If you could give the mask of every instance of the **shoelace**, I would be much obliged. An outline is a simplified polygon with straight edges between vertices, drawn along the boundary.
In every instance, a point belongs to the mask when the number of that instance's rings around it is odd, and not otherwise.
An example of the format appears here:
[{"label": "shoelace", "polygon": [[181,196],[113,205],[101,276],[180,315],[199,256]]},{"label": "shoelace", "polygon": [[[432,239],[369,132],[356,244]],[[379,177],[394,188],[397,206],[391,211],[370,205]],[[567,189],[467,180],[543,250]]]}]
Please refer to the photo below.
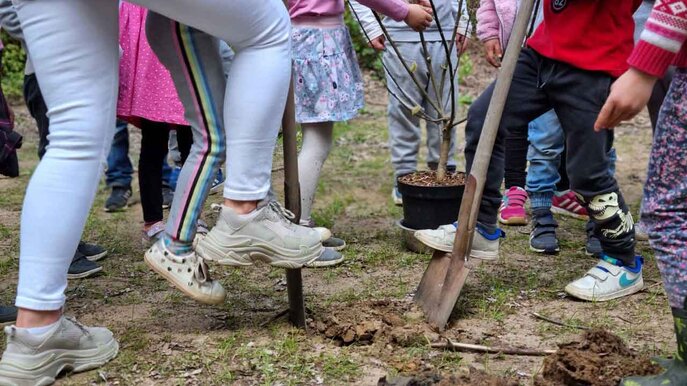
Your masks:
[{"label": "shoelace", "polygon": [[293,224],[295,218],[295,214],[282,206],[278,201],[274,200],[269,202],[268,207],[271,213],[276,213],[280,220]]},{"label": "shoelace", "polygon": [[523,193],[518,191],[519,192],[512,193],[508,195],[507,194],[508,202],[508,206],[516,205],[520,206],[524,206],[525,203],[527,199],[527,195]]},{"label": "shoelace", "polygon": [[85,335],[90,336],[90,333],[86,327],[79,322],[74,318],[69,316],[64,316],[64,318],[73,324],[82,331]]}]

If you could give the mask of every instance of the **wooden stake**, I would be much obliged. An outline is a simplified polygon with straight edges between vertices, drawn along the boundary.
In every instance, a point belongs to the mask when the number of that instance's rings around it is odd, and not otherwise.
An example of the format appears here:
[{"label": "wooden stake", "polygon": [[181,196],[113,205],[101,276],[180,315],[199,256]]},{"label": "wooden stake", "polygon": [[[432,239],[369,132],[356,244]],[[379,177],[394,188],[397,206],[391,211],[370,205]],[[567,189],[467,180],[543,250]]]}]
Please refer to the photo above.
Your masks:
[{"label": "wooden stake", "polygon": [[513,348],[493,347],[455,342],[449,339],[445,342],[439,342],[430,344],[432,348],[443,349],[454,351],[465,351],[483,353],[510,355],[531,356],[548,356],[557,352],[554,350],[537,350]]}]

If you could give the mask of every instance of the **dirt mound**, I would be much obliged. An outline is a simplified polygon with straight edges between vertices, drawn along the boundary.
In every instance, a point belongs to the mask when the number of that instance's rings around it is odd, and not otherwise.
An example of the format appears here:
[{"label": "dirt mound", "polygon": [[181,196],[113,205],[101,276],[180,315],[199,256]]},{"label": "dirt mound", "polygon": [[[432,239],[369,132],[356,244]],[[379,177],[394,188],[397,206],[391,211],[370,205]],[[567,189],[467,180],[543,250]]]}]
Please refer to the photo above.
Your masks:
[{"label": "dirt mound", "polygon": [[649,359],[640,355],[625,345],[621,338],[608,332],[600,330],[592,330],[584,334],[581,342],[573,342],[561,345],[558,351],[545,359],[542,375],[535,380],[535,386],[573,385],[578,386],[616,386],[622,378],[632,375],[650,375],[660,373],[662,368],[651,363]]},{"label": "dirt mound", "polygon": [[310,327],[327,338],[337,341],[343,345],[360,344],[364,345],[377,342],[392,343],[400,346],[407,347],[426,344],[428,339],[432,340],[438,336],[423,320],[419,324],[417,319],[421,320],[422,314],[413,309],[412,305],[404,302],[395,302],[383,300],[358,303],[341,309],[334,309],[320,320],[309,321]]},{"label": "dirt mound", "polygon": [[517,379],[499,377],[471,368],[468,375],[456,375],[444,376],[434,373],[427,373],[412,377],[401,377],[388,379],[385,377],[379,380],[378,386],[478,386],[519,386]]}]

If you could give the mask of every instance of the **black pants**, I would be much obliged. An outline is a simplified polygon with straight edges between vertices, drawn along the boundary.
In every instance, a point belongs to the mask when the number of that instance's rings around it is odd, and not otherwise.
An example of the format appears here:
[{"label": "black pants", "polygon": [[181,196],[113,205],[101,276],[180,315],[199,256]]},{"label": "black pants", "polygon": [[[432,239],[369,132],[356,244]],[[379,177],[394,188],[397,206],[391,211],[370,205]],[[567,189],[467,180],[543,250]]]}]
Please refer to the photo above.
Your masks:
[{"label": "black pants", "polygon": [[23,89],[24,99],[29,112],[36,122],[39,136],[38,153],[39,158],[42,158],[46,151],[46,148],[49,142],[48,140],[49,130],[49,120],[47,116],[47,108],[37,81],[35,73],[29,75],[25,75],[24,80]]},{"label": "black pants", "polygon": [[162,165],[168,153],[169,130],[177,130],[177,139],[183,164],[188,156],[192,142],[192,132],[189,126],[172,125],[165,123],[155,122],[143,119],[140,124],[142,136],[140,156],[138,169],[140,194],[144,220],[147,225],[163,220],[162,175]]},{"label": "black pants", "polygon": [[[567,64],[545,58],[530,49],[524,49],[520,55],[492,154],[478,219],[483,224],[496,224],[497,211],[501,200],[500,186],[504,176],[505,159],[504,140],[508,135],[527,135],[528,123],[552,108],[557,114],[566,135],[566,159],[571,188],[582,197],[596,224],[595,232],[600,239],[605,253],[629,263],[634,260],[634,228],[627,215],[628,209],[621,195],[615,178],[608,173],[609,161],[607,151],[612,143],[610,131],[594,132],[593,125],[601,108],[607,97],[613,79],[605,73],[580,70]],[[494,88],[493,82],[470,107],[466,129],[466,146],[465,153],[468,171],[472,164],[486,114]]]}]

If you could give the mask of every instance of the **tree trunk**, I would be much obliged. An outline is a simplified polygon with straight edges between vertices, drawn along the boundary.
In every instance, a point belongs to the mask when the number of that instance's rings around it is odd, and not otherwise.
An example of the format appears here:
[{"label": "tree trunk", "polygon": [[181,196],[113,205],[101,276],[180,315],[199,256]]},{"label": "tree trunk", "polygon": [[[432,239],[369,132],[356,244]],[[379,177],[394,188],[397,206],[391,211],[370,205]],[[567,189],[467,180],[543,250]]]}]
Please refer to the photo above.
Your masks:
[{"label": "tree trunk", "polygon": [[450,127],[450,123],[446,123],[442,129],[442,140],[440,150],[440,157],[436,177],[437,182],[443,182],[446,177],[448,160],[451,143],[451,138],[452,128]]}]

